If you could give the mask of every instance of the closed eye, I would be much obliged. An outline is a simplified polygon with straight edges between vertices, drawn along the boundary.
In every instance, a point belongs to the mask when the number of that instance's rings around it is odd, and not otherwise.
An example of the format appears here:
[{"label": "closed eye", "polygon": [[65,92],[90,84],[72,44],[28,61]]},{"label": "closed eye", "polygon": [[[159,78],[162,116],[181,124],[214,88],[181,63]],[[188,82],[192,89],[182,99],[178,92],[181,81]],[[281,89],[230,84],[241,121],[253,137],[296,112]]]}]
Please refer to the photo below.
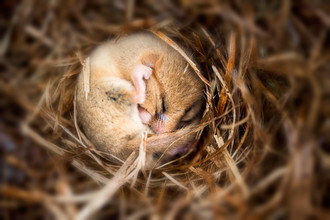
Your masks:
[{"label": "closed eye", "polygon": [[162,113],[165,113],[166,111],[165,101],[165,97],[163,95],[162,98]]}]

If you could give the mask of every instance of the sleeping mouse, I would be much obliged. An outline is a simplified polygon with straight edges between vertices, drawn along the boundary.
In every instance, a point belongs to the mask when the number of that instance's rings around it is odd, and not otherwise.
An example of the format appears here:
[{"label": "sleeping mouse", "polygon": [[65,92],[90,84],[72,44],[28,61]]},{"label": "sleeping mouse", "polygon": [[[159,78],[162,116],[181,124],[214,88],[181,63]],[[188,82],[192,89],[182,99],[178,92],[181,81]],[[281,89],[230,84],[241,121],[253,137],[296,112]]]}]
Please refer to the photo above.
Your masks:
[{"label": "sleeping mouse", "polygon": [[85,93],[86,76],[83,72],[79,75],[77,83],[77,103],[78,119],[85,134],[98,149],[109,153],[124,160],[133,151],[138,151],[143,133],[147,130],[148,136],[146,147],[147,155],[146,166],[150,168],[160,154],[167,160],[174,156],[185,153],[194,146],[196,133],[191,133],[191,128],[199,123],[202,113],[204,84],[188,64],[186,60],[175,50],[151,32],[139,32],[106,42],[96,47],[91,53],[88,59],[89,75],[88,73],[89,92]]}]

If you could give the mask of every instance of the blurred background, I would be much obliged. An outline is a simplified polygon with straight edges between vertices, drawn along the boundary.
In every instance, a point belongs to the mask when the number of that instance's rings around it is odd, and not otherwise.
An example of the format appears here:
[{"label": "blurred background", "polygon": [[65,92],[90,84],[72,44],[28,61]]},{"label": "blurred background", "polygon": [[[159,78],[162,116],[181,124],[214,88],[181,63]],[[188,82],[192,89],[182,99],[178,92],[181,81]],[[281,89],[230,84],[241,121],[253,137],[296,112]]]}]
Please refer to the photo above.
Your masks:
[{"label": "blurred background", "polygon": [[[201,219],[227,218],[286,219],[330,219],[330,213],[330,2],[325,0],[305,1],[272,1],[180,0],[176,1],[146,0],[97,0],[93,1],[77,0],[2,0],[0,6],[0,219],[68,219],[83,218],[81,212],[87,212],[96,219],[149,219],[169,219],[178,218]],[[78,143],[69,134],[75,135],[73,116],[73,90],[76,76],[80,69],[79,59],[86,56],[95,45],[111,38],[142,29],[150,29],[160,31],[186,48],[193,52],[195,62],[210,84],[205,91],[207,102],[203,120],[204,127],[197,152],[174,165],[152,173],[138,175],[135,186],[122,183],[110,198],[97,210],[87,210],[95,199],[95,190],[102,190],[121,166],[113,166],[107,159],[93,153],[88,155],[78,147]],[[222,124],[232,124],[234,128],[228,128]]]}]

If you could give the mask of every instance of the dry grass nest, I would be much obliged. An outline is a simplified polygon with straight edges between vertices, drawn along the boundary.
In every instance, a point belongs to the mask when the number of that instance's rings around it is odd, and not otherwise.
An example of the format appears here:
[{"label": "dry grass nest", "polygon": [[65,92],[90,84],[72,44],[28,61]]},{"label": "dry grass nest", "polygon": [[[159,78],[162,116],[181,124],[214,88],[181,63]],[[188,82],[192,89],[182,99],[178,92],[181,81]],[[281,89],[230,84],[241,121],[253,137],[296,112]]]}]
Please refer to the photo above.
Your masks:
[{"label": "dry grass nest", "polygon": [[[330,99],[330,30],[330,4],[326,1],[283,1],[274,2],[258,1],[247,2],[243,1],[102,1],[5,1],[1,3],[0,28],[0,114],[1,188],[0,215],[2,219],[23,218],[90,219],[117,218],[138,219],[143,218],[179,219],[248,218],[298,219],[307,218],[325,219],[330,216]],[[145,170],[140,166],[144,155],[136,151],[125,161],[119,161],[95,149],[81,131],[76,117],[75,86],[77,76],[83,67],[83,61],[93,47],[105,40],[142,29],[152,31],[179,52],[185,48],[192,52],[193,56],[189,63],[204,81],[206,104],[202,120],[198,128],[198,145],[195,151],[153,170]]]}]

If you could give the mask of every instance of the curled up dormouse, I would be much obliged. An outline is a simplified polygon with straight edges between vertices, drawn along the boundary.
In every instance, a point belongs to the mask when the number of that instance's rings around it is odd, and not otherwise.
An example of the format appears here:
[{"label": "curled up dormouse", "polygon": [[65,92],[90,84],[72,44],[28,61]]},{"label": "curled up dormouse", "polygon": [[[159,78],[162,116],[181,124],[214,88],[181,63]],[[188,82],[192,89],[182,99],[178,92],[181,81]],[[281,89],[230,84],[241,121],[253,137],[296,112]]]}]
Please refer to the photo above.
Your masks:
[{"label": "curled up dormouse", "polygon": [[96,148],[113,155],[124,160],[133,151],[138,150],[144,131],[148,132],[146,148],[146,166],[151,167],[159,155],[163,155],[167,160],[174,156],[184,154],[195,146],[195,133],[189,133],[192,127],[198,124],[202,115],[202,107],[204,102],[203,93],[204,84],[182,56],[170,46],[152,33],[144,31],[132,34],[100,44],[91,53],[88,58],[89,78],[88,77],[89,93],[85,92],[86,82],[83,72],[79,75],[77,83],[77,103],[78,119],[83,131]]}]

